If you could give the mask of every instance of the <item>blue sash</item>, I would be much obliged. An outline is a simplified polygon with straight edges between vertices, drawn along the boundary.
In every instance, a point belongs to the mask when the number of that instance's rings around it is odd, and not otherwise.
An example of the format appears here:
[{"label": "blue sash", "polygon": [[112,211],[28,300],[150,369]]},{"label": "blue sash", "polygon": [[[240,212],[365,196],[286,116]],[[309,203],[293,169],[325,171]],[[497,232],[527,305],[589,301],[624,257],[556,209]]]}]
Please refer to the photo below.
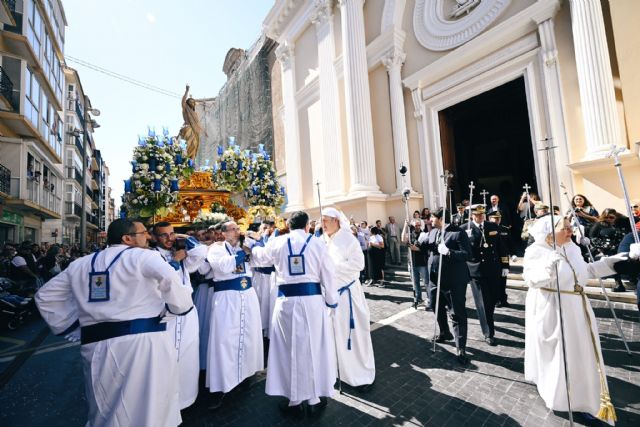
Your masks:
[{"label": "blue sash", "polygon": [[348,292],[349,304],[349,336],[348,340],[347,345],[348,350],[351,350],[351,334],[353,329],[355,329],[355,323],[353,315],[352,296],[350,287],[356,282],[354,280],[338,290],[340,296],[344,291]]},{"label": "blue sash", "polygon": [[127,335],[164,331],[166,330],[166,323],[160,323],[161,317],[155,317],[151,318],[145,318],[114,322],[103,322],[88,326],[81,327],[81,343],[82,345]]},{"label": "blue sash", "polygon": [[303,283],[287,284],[283,285],[279,285],[278,290],[278,297],[296,297],[303,296],[322,295],[320,283],[314,282],[305,282]]},{"label": "blue sash", "polygon": [[219,292],[232,290],[239,291],[244,291],[248,289],[252,286],[250,277],[246,277],[242,277],[234,278],[229,280],[219,281],[213,281],[214,292]]}]

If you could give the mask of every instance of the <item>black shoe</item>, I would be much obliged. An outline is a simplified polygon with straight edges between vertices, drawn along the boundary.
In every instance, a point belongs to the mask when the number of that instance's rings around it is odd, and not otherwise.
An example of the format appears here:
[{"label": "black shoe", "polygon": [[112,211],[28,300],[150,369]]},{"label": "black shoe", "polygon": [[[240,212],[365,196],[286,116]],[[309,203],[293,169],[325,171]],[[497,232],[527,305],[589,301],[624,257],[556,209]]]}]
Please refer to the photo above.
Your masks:
[{"label": "black shoe", "polygon": [[210,411],[214,411],[220,408],[222,405],[225,394],[226,393],[220,392],[215,392],[217,393],[213,393],[210,399],[209,403],[208,408]]},{"label": "black shoe", "polygon": [[369,384],[362,385],[355,387],[356,390],[362,393],[366,393],[370,391],[373,387],[374,383]]},{"label": "black shoe", "polygon": [[485,340],[486,343],[491,346],[497,346],[497,340],[493,337],[486,337]]},{"label": "black shoe", "polygon": [[495,305],[496,309],[497,308],[503,307],[503,303],[501,301],[497,301]]},{"label": "black shoe", "polygon": [[310,418],[316,418],[320,416],[323,412],[326,407],[327,407],[328,403],[327,399],[325,397],[321,397],[320,402],[314,405],[308,405],[307,408],[307,413]]},{"label": "black shoe", "polygon": [[466,351],[464,350],[460,350],[458,355],[457,356],[457,360],[461,365],[466,366],[470,363],[470,359],[469,358],[466,354]]},{"label": "black shoe", "polygon": [[449,332],[442,334],[442,333],[436,336],[435,341],[437,343],[443,343],[447,341],[453,340],[454,337],[453,336],[450,332]]},{"label": "black shoe", "polygon": [[289,402],[285,401],[280,402],[278,406],[280,411],[285,415],[300,419],[304,418],[305,414],[304,407],[302,403],[294,406],[289,406]]},{"label": "black shoe", "polygon": [[626,290],[626,289],[622,283],[618,283],[616,287],[612,289],[612,292],[625,292]]}]

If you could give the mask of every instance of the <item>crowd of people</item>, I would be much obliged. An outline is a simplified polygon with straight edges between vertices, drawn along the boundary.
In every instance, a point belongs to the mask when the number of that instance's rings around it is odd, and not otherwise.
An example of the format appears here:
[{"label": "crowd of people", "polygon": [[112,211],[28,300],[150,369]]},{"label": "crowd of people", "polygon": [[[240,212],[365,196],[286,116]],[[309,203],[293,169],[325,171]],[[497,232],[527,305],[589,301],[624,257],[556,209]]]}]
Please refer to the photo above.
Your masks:
[{"label": "crowd of people", "polygon": [[[524,279],[530,289],[527,299],[526,377],[536,383],[548,408],[563,409],[558,348],[548,349],[548,338],[531,323],[551,322],[540,309],[540,298],[550,304],[555,279],[562,290],[584,298],[581,288],[589,277],[637,278],[638,268],[617,269],[629,259],[619,255],[624,244],[632,259],[640,257],[640,249],[630,238],[622,216],[607,208],[601,216],[581,194],[572,198],[572,210],[564,214],[528,194],[510,213],[494,195],[489,206],[458,204],[455,214],[441,208],[417,211],[401,225],[391,216],[386,224],[358,222],[333,207],[324,209],[320,219],[312,222],[303,211],[292,213],[285,228],[277,229],[273,220],[253,225],[243,233],[234,221],[178,234],[169,223],[157,223],[147,229],[141,221],[118,219],[108,228],[107,247],[84,256],[54,244],[45,251],[27,242],[16,247],[5,245],[3,260],[7,273],[20,280],[46,280],[36,295],[37,306],[54,333],[80,341],[86,375],[90,423],[179,425],[181,409],[188,408],[205,388],[210,410],[220,409],[228,392],[246,383],[266,366],[266,394],[287,397],[281,408],[285,415],[318,417],[333,394],[336,379],[365,394],[375,383],[375,364],[369,324],[369,313],[363,285],[384,286],[384,267],[402,265],[401,245],[411,254],[415,308],[422,304],[435,313],[439,332],[433,339],[439,343],[454,340],[459,364],[468,365],[466,291],[469,283],[486,345],[499,346],[494,327],[494,308],[508,305],[506,287],[510,257],[517,254],[513,244],[513,221],[503,221],[517,215],[523,219],[518,235],[526,249]],[[590,358],[573,362],[589,373],[569,380],[592,387],[581,395],[578,410],[603,418],[596,403],[604,401],[607,393],[599,345],[594,344]],[[586,300],[569,306],[568,310],[583,311],[590,324],[575,341],[584,346],[598,337],[597,326]],[[579,327],[580,317],[574,313],[568,328]],[[156,392],[140,397],[141,386]],[[545,369],[551,365],[555,369],[550,377]],[[555,352],[555,357],[540,357]]]}]

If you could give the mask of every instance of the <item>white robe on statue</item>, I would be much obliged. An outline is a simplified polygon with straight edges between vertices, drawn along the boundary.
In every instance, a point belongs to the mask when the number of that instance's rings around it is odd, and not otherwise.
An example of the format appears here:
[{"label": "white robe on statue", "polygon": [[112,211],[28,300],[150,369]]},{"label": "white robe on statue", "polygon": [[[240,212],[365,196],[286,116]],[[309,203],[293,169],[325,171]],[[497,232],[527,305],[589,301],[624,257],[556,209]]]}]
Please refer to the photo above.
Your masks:
[{"label": "white robe on statue", "polygon": [[[552,247],[543,242],[536,242],[525,251],[523,277],[529,289],[526,298],[525,329],[525,379],[534,382],[547,407],[554,410],[563,411],[568,410],[557,298],[555,272],[553,268],[549,268],[549,258],[554,251]],[[600,408],[601,386],[590,332],[595,339],[603,373],[605,368],[601,350],[596,319],[588,300],[586,306],[591,325],[590,331],[583,303],[583,296],[563,293],[561,297],[567,362],[570,383],[572,411],[589,413],[595,416]],[[588,279],[615,274],[603,260],[587,264],[583,259],[579,248],[572,241],[557,249],[558,253],[566,256],[577,275],[579,285],[585,286]],[[574,274],[569,264],[563,258],[558,264],[560,289],[564,291],[574,291]],[[553,293],[541,288],[554,289]]]},{"label": "white robe on statue", "polygon": [[339,290],[349,284],[353,283],[349,288],[351,295],[351,308],[355,327],[351,330],[349,291],[345,290],[340,293],[339,302],[334,318],[338,361],[341,380],[354,387],[373,383],[375,378],[375,363],[370,331],[370,315],[364,292],[359,281],[360,272],[364,269],[364,256],[357,239],[348,229],[341,228],[331,237],[323,233],[323,239],[327,244],[328,252],[334,262],[336,282]]},{"label": "white robe on statue", "polygon": [[[81,352],[89,412],[87,426],[175,426],[181,423],[178,392],[178,371],[177,356],[172,337],[168,331],[127,335],[81,345]],[[174,312],[184,312],[192,306],[190,291],[183,286],[177,272],[155,251],[137,248],[127,250],[109,270],[110,288],[109,301],[89,302],[89,275],[93,254],[81,258],[70,264],[68,268],[45,284],[37,293],[35,299],[43,318],[56,335],[66,330],[77,320],[82,327],[104,322],[122,321],[160,316],[165,310],[165,302]],[[102,271],[127,245],[113,245],[100,252],[95,263],[95,271]]]},{"label": "white robe on statue", "polygon": [[[166,326],[173,338],[175,347],[178,352],[180,409],[184,409],[194,403],[198,394],[199,370],[199,313],[196,305],[187,315],[174,317]],[[194,273],[204,261],[208,248],[204,245],[199,245],[188,251],[188,255],[180,264],[181,269],[177,272],[181,277],[182,285],[192,292],[192,288],[189,273]],[[167,262],[172,261],[172,251],[156,248]]]},{"label": "white robe on statue", "polygon": [[[212,292],[207,362],[206,385],[211,392],[229,392],[245,379],[264,369],[264,358],[260,309],[257,296],[253,287],[241,291],[231,290],[215,292],[212,286],[210,293]],[[250,265],[245,262],[245,274],[234,274],[236,266],[235,251],[241,251],[225,242],[221,245],[214,244],[210,246],[207,257],[213,273],[214,281],[223,281],[241,277],[251,277]],[[233,254],[228,254],[227,249]]]},{"label": "white robe on statue", "polygon": [[279,296],[276,301],[271,325],[266,387],[266,394],[286,397],[293,402],[312,400],[325,396],[329,397],[333,395],[336,376],[336,362],[333,332],[325,303],[336,304],[338,299],[337,286],[334,276],[334,265],[327,253],[326,245],[318,238],[311,238],[303,254],[305,258],[305,275],[290,276],[288,270],[288,250],[287,239],[291,239],[292,250],[298,255],[309,235],[303,230],[292,230],[290,234],[282,235],[270,240],[265,247],[253,246],[252,255],[257,262],[272,262],[276,269],[276,280],[278,285],[311,282],[321,283],[324,295],[289,297]]}]

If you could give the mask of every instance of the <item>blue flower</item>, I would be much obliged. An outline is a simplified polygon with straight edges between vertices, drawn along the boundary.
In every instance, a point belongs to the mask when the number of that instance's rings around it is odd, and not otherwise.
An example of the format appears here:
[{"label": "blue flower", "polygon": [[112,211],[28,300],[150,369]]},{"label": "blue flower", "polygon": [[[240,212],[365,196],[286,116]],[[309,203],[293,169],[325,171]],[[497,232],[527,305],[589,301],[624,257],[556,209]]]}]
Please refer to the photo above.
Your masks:
[{"label": "blue flower", "polygon": [[218,146],[217,150],[217,154],[220,156],[223,155],[223,150],[222,146]]},{"label": "blue flower", "polygon": [[148,126],[148,136],[154,138],[156,134],[155,133],[155,128],[152,129],[152,128]]}]

